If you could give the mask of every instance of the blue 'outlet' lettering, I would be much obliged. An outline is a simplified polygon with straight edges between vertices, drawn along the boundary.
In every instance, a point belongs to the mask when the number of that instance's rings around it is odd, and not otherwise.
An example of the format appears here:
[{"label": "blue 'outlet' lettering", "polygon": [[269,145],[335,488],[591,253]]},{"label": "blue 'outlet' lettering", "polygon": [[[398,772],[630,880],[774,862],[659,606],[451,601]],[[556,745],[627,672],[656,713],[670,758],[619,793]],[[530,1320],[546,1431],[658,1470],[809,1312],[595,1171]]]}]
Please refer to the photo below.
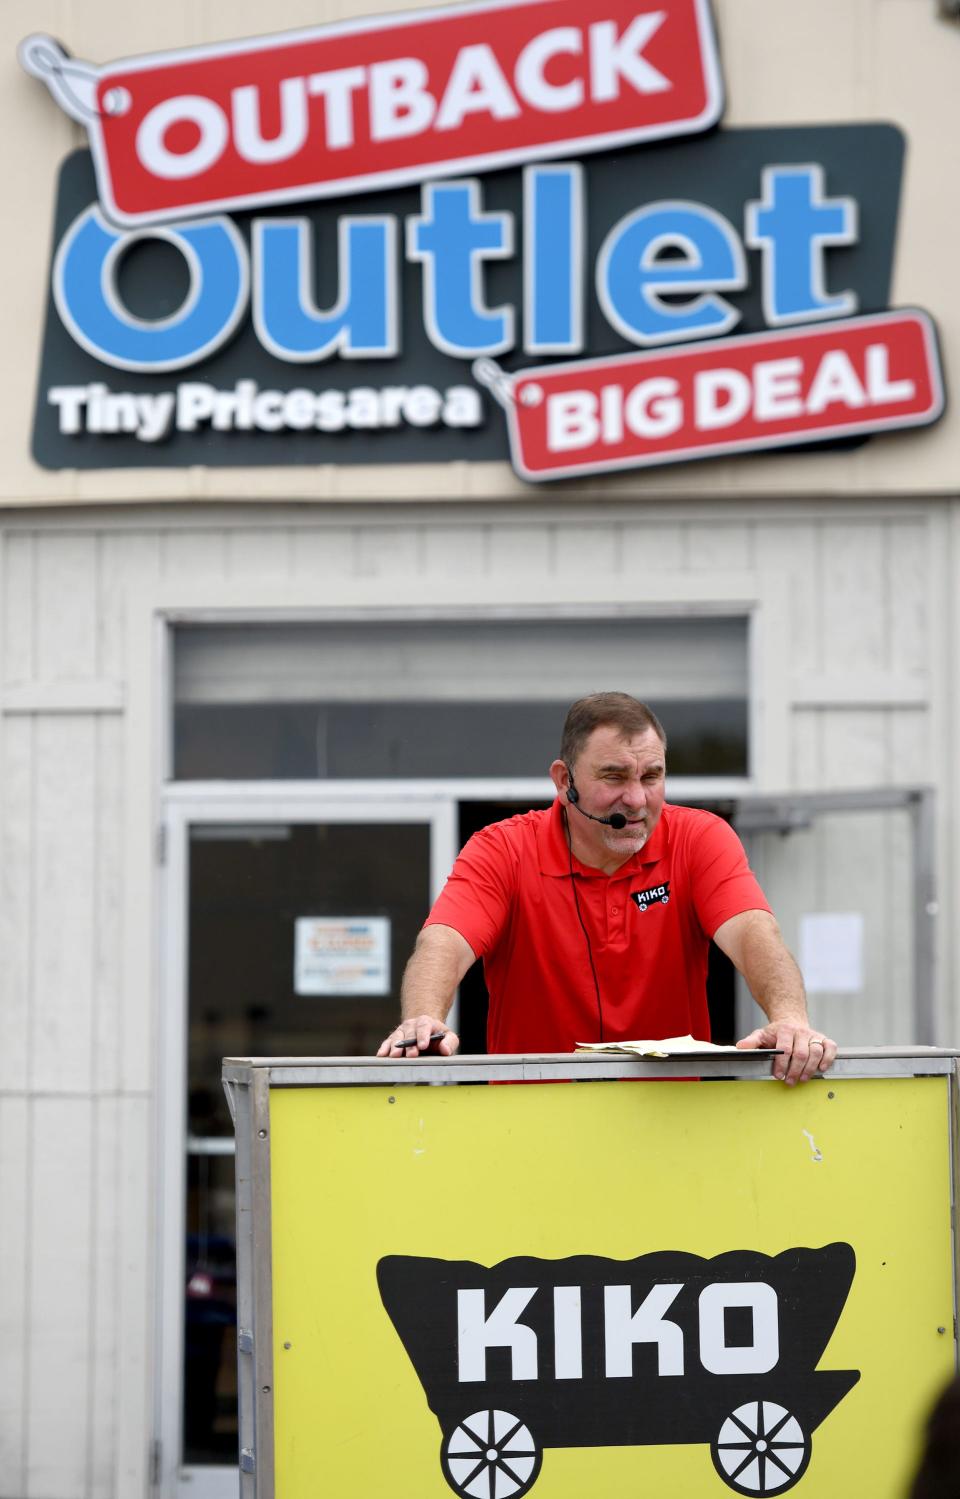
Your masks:
[{"label": "blue 'outlet' lettering", "polygon": [[423,264],[423,312],[425,329],[432,343],[443,352],[464,358],[510,350],[514,340],[514,310],[509,307],[487,310],[483,303],[482,266],[486,259],[505,259],[513,254],[513,219],[510,213],[481,213],[479,184],[474,180],[428,185],[423,190],[424,213],[407,221],[407,257]]},{"label": "blue 'outlet' lettering", "polygon": [[[76,341],[102,363],[121,369],[161,372],[201,363],[232,336],[250,300],[251,269],[243,239],[231,219],[220,215],[186,225],[122,233],[90,206],[69,226],[54,263],[54,297],[61,319]],[[338,223],[336,303],[324,311],[316,306],[314,227],[306,217],[258,218],[252,223],[253,323],[259,341],[273,356],[286,362],[315,363],[330,358],[389,358],[399,354],[399,226],[395,215],[343,216]],[[740,312],[720,294],[747,286],[745,246],[727,218],[703,204],[681,200],[652,202],[623,217],[607,234],[596,262],[596,296],[609,325],[631,343],[645,347],[723,335],[739,323]],[[422,266],[424,330],[436,349],[462,360],[515,348],[515,309],[485,305],[484,265],[514,254],[514,214],[484,211],[480,182],[468,180],[423,185],[421,211],[406,224],[406,257]],[[825,283],[826,249],[857,241],[858,207],[852,198],[825,198],[823,169],[816,165],[765,167],[759,199],[745,205],[745,242],[761,252],[763,312],[770,327],[848,315],[858,310],[855,293],[828,294]],[[523,176],[523,350],[535,354],[576,354],[584,348],[585,201],[582,166],[567,163],[531,166]],[[173,315],[150,321],[136,317],[120,300],[117,271],[121,257],[134,240],[164,238],[182,254],[190,274],[189,292]]]},{"label": "blue 'outlet' lettering", "polygon": [[[740,239],[727,219],[702,204],[662,201],[632,213],[615,225],[604,242],[597,263],[597,292],[605,316],[624,338],[643,346],[727,333],[739,320],[741,314],[715,292],[742,288],[746,283],[745,259]],[[695,293],[680,305],[661,300],[664,293]],[[677,250],[680,254],[664,259],[663,250]]]},{"label": "blue 'outlet' lettering", "polygon": [[[104,363],[127,370],[164,371],[187,367],[210,355],[231,336],[245,310],[249,292],[249,267],[244,243],[231,220],[221,215],[184,227],[122,233],[110,227],[96,207],[90,207],[74,221],[60,245],[54,265],[54,298],[62,321],[76,341]],[[152,237],[166,239],[183,254],[191,277],[188,294],[180,308],[168,318],[151,321],[139,319],[122,306],[115,277],[121,255],[135,240]]]},{"label": "blue 'outlet' lettering", "polygon": [[850,315],[857,310],[857,298],[851,290],[831,297],[826,292],[824,270],[824,247],[851,244],[857,238],[857,204],[852,198],[825,198],[823,168],[818,165],[766,167],[762,174],[761,200],[745,205],[745,237],[749,245],[762,251],[764,317],[770,326]]},{"label": "blue 'outlet' lettering", "polygon": [[527,352],[544,353],[578,352],[583,346],[583,169],[575,165],[528,167],[524,173],[524,347]]},{"label": "blue 'outlet' lettering", "polygon": [[253,228],[253,256],[255,272],[253,296],[254,327],[263,345],[278,358],[292,362],[315,362],[339,354],[346,358],[394,356],[398,350],[396,219],[392,216],[344,217],[338,221],[339,294],[335,306],[326,312],[318,310],[314,301],[312,262],[313,232],[309,220],[297,218],[256,219]]}]

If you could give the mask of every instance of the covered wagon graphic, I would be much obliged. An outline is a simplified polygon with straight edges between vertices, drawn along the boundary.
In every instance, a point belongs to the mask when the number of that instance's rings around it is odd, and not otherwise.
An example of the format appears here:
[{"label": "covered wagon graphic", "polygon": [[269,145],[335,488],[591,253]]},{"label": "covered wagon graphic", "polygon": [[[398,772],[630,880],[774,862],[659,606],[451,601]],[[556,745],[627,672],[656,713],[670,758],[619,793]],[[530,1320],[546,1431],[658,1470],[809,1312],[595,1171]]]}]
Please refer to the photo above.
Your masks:
[{"label": "covered wagon graphic", "polygon": [[716,1471],[723,1483],[742,1495],[782,1494],[801,1479],[811,1459],[813,1433],[859,1379],[859,1371],[816,1368],[844,1307],[855,1271],[855,1252],[846,1242],[818,1248],[791,1248],[773,1257],[743,1249],[708,1258],[666,1250],[624,1261],[582,1255],[557,1261],[517,1256],[488,1268],[472,1262],[397,1255],[382,1258],[377,1268],[380,1295],[442,1429],[440,1464],[449,1486],[464,1499],[518,1499],[536,1483],[547,1448],[708,1443]]},{"label": "covered wagon graphic", "polygon": [[641,913],[645,912],[650,905],[658,902],[663,905],[669,904],[670,895],[670,882],[667,881],[640,891],[631,892],[631,898]]}]

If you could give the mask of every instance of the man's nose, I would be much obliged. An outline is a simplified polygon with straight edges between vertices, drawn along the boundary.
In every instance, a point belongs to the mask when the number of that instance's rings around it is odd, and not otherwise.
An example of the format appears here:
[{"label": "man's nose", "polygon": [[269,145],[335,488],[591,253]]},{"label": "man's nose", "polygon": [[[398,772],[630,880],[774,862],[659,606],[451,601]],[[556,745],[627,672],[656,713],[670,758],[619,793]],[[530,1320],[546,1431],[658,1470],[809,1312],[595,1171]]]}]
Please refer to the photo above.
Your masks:
[{"label": "man's nose", "polygon": [[647,799],[645,785],[640,781],[636,781],[625,784],[622,799],[631,808],[640,809],[644,807]]}]

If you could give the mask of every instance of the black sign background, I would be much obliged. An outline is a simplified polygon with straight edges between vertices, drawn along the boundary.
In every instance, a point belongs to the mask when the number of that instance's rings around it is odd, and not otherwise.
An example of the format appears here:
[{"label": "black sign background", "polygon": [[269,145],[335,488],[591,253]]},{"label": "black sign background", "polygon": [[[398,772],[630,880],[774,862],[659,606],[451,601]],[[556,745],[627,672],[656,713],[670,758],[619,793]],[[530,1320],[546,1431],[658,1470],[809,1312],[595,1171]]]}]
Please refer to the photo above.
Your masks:
[{"label": "black sign background", "polygon": [[[705,1258],[681,1251],[656,1251],[626,1262],[586,1255],[554,1261],[519,1256],[488,1268],[472,1262],[394,1255],[379,1260],[376,1273],[381,1298],[445,1434],[470,1413],[487,1408],[505,1411],[528,1424],[544,1447],[663,1444],[709,1442],[732,1409],[749,1399],[777,1400],[798,1417],[809,1435],[859,1380],[859,1370],[817,1369],[837,1324],[855,1274],[856,1256],[850,1243],[837,1242],[818,1249],[792,1248],[774,1257],[743,1249]],[[771,1370],[756,1374],[710,1374],[698,1357],[697,1301],[705,1285],[764,1282],[776,1292],[779,1308],[779,1358]],[[684,1373],[676,1378],[659,1375],[657,1345],[646,1343],[634,1349],[632,1378],[605,1376],[603,1287],[620,1283],[630,1285],[632,1312],[656,1283],[679,1284],[682,1289],[663,1317],[683,1331]],[[511,1285],[537,1289],[516,1322],[536,1333],[539,1359],[537,1378],[513,1379],[511,1350],[497,1346],[486,1351],[487,1378],[462,1384],[458,1379],[458,1290],[482,1287],[488,1316]],[[553,1370],[552,1295],[555,1285],[581,1288],[583,1377],[558,1379]],[[726,1334],[731,1347],[750,1340],[730,1331]]]},{"label": "black sign background", "polygon": [[[57,409],[46,398],[50,386],[104,383],[110,391],[146,392],[173,391],[181,381],[203,381],[227,391],[240,379],[254,379],[262,389],[340,389],[425,384],[439,389],[473,383],[468,362],[441,354],[428,340],[421,317],[422,266],[401,259],[401,353],[391,360],[324,360],[314,365],[286,364],[267,353],[254,334],[249,311],[233,338],[211,358],[182,370],[153,375],[112,369],[93,358],[70,338],[49,294],[32,446],[35,459],[46,468],[80,468],[291,465],[506,460],[508,453],[505,418],[485,391],[481,397],[486,418],[478,429],[400,427],[369,431],[175,432],[159,442],[143,443],[132,435],[60,434]],[[779,129],[721,129],[704,136],[593,155],[583,162],[587,231],[584,276],[587,346],[583,358],[635,350],[604,319],[594,291],[594,264],[612,224],[641,205],[663,199],[689,199],[716,209],[742,234],[745,202],[760,197],[762,169],[770,164],[821,164],[828,197],[852,196],[860,209],[858,243],[826,251],[827,291],[854,290],[861,314],[887,308],[905,147],[902,133],[887,123]],[[334,304],[337,294],[337,222],[339,214],[397,214],[402,247],[404,219],[421,211],[419,188],[257,212],[310,218],[317,237],[316,301],[321,308]],[[168,244],[141,240],[122,262],[120,289],[130,309],[143,318],[167,316],[178,307],[187,288],[182,258]],[[487,306],[514,305],[516,336],[522,339],[522,173],[514,168],[482,177],[483,210],[514,213],[515,253],[509,261],[486,263],[483,284]],[[96,199],[90,153],[80,149],[65,160],[59,177],[51,258],[72,220]],[[759,252],[746,250],[749,283],[742,293],[725,294],[742,313],[737,334],[763,330]],[[507,371],[545,362],[543,355],[525,357],[519,348],[499,361]],[[237,213],[233,218],[249,245],[252,213]]]}]

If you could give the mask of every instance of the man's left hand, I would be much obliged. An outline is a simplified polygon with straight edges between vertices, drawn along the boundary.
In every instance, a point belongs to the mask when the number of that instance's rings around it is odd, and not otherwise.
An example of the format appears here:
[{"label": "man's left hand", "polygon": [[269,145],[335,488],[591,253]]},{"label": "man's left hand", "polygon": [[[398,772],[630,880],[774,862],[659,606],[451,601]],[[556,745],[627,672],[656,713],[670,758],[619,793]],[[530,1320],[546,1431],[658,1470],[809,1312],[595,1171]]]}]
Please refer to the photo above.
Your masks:
[{"label": "man's left hand", "polygon": [[836,1043],[804,1022],[783,1020],[770,1022],[735,1043],[742,1049],[775,1049],[783,1053],[773,1059],[773,1075],[791,1086],[827,1071],[837,1055]]}]

